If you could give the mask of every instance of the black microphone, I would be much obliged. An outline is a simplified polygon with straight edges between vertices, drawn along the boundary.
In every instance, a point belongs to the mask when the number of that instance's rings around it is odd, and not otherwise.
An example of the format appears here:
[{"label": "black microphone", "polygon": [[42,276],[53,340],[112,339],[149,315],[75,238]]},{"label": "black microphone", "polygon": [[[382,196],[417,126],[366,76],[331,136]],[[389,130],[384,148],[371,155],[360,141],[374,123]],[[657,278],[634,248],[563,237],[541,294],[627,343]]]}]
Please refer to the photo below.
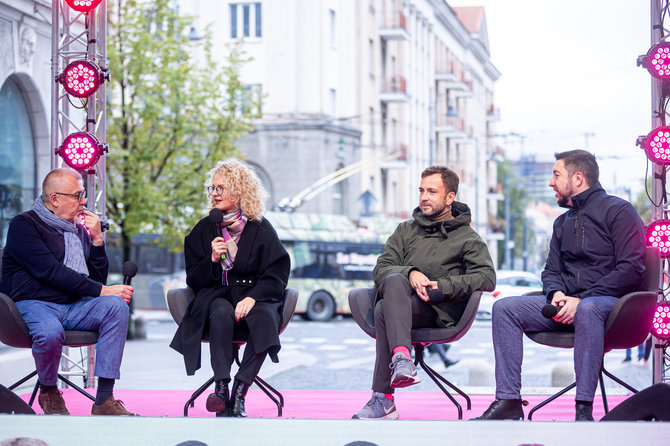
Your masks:
[{"label": "black microphone", "polygon": [[550,305],[552,304],[548,304],[544,306],[543,306],[541,310],[543,316],[546,318],[550,319],[556,316],[560,309],[558,306]]},{"label": "black microphone", "polygon": [[138,268],[137,264],[131,261],[126,261],[123,266],[122,272],[124,277],[123,284],[126,285],[130,285],[133,277],[137,274]]},{"label": "black microphone", "polygon": [[222,231],[221,224],[223,220],[223,213],[220,209],[214,208],[210,211],[209,216],[209,221],[214,224],[216,228],[216,232],[218,237],[222,237]]}]

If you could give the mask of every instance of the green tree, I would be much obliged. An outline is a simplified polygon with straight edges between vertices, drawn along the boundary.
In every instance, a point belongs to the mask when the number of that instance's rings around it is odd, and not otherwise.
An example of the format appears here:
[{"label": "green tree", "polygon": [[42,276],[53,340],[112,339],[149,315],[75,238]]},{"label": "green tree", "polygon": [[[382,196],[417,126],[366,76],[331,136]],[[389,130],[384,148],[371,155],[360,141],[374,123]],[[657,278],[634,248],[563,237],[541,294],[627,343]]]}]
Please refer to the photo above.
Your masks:
[{"label": "green tree", "polygon": [[639,193],[636,199],[632,204],[640,216],[645,225],[648,225],[652,220],[652,206],[651,202],[652,186],[652,179],[648,178],[645,183],[646,187],[645,191]]},{"label": "green tree", "polygon": [[211,53],[212,41],[208,33],[200,41],[191,41],[186,36],[192,22],[190,18],[180,16],[168,0],[145,2],[133,0],[117,0],[109,3],[108,28],[108,54],[111,77],[107,106],[107,139],[110,149],[107,159],[107,212],[114,231],[120,233],[124,260],[129,260],[132,237],[141,232],[161,234],[165,244],[177,250],[181,248],[185,232],[201,217],[205,202],[202,184],[206,173],[218,160],[237,154],[234,142],[251,130],[251,122],[259,116],[252,111],[261,107],[247,107],[251,100],[239,77],[241,66],[248,61],[239,45],[231,46],[227,59],[221,64],[214,61]]},{"label": "green tree", "polygon": [[[510,215],[506,219],[505,210],[505,201],[499,201],[497,207],[497,220],[506,222],[504,224],[510,224],[510,237],[514,242],[514,248],[511,253],[510,263],[516,258],[523,258],[524,254],[524,236],[525,212],[528,202],[528,197],[526,193],[523,180],[516,175],[509,159],[505,158],[504,161],[497,164],[498,168],[497,176],[503,183],[503,192],[505,200],[509,200],[509,209]],[[513,265],[505,265],[504,260],[506,240],[501,240],[498,246],[498,264],[500,268],[506,267],[513,270]],[[527,228],[527,238],[528,242],[526,247],[527,255],[534,250],[533,243],[535,233],[530,222]],[[535,265],[529,265],[530,268]]]}]

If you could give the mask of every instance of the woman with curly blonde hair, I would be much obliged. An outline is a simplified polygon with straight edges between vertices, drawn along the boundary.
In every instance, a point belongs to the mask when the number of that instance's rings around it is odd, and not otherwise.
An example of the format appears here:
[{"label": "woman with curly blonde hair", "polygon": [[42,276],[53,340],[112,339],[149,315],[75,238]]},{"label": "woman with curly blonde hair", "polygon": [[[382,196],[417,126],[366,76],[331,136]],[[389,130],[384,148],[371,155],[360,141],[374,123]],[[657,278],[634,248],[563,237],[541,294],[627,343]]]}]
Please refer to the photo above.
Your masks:
[{"label": "woman with curly blonde hair", "polygon": [[[205,186],[209,202],[210,215],[200,220],[185,239],[184,248],[187,284],[194,290],[195,298],[189,303],[184,317],[171,343],[171,347],[183,354],[188,375],[193,375],[200,366],[201,340],[209,340],[211,361],[215,382],[215,391],[207,397],[206,408],[220,416],[245,417],[245,396],[268,354],[275,363],[280,348],[279,335],[284,293],[290,269],[289,257],[271,224],[261,216],[265,192],[256,174],[242,160],[230,159],[218,163],[208,174]],[[242,361],[229,396],[230,371],[233,360],[233,334],[247,339]]]}]

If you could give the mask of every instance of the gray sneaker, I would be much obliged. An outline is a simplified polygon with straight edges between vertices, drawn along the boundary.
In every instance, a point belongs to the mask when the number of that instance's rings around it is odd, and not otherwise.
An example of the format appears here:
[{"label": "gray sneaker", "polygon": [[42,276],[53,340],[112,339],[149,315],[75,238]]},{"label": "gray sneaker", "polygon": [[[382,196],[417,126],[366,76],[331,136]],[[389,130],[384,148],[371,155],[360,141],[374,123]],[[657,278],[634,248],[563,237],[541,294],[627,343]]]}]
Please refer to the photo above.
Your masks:
[{"label": "gray sneaker", "polygon": [[396,353],[392,358],[391,364],[388,366],[393,370],[390,387],[394,389],[399,388],[407,387],[421,382],[421,379],[417,375],[417,369],[413,362],[405,357],[402,353]]},{"label": "gray sneaker", "polygon": [[361,410],[352,416],[352,419],[397,419],[399,416],[393,401],[389,400],[383,393],[373,392],[372,397]]}]

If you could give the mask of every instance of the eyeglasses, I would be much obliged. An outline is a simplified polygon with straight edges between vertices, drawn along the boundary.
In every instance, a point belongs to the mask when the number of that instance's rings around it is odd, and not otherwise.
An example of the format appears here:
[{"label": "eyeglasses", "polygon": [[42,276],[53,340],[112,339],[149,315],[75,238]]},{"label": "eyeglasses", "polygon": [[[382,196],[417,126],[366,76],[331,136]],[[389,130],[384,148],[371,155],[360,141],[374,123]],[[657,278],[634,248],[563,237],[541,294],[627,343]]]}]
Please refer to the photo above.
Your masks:
[{"label": "eyeglasses", "polygon": [[63,193],[55,192],[55,194],[75,197],[78,202],[83,201],[81,200],[87,197],[87,195],[86,190],[83,190],[77,193]]},{"label": "eyeglasses", "polygon": [[215,190],[218,195],[222,195],[224,191],[224,190],[223,186],[219,186],[221,185],[215,187],[213,186],[208,186],[207,189],[208,192],[211,196]]}]

